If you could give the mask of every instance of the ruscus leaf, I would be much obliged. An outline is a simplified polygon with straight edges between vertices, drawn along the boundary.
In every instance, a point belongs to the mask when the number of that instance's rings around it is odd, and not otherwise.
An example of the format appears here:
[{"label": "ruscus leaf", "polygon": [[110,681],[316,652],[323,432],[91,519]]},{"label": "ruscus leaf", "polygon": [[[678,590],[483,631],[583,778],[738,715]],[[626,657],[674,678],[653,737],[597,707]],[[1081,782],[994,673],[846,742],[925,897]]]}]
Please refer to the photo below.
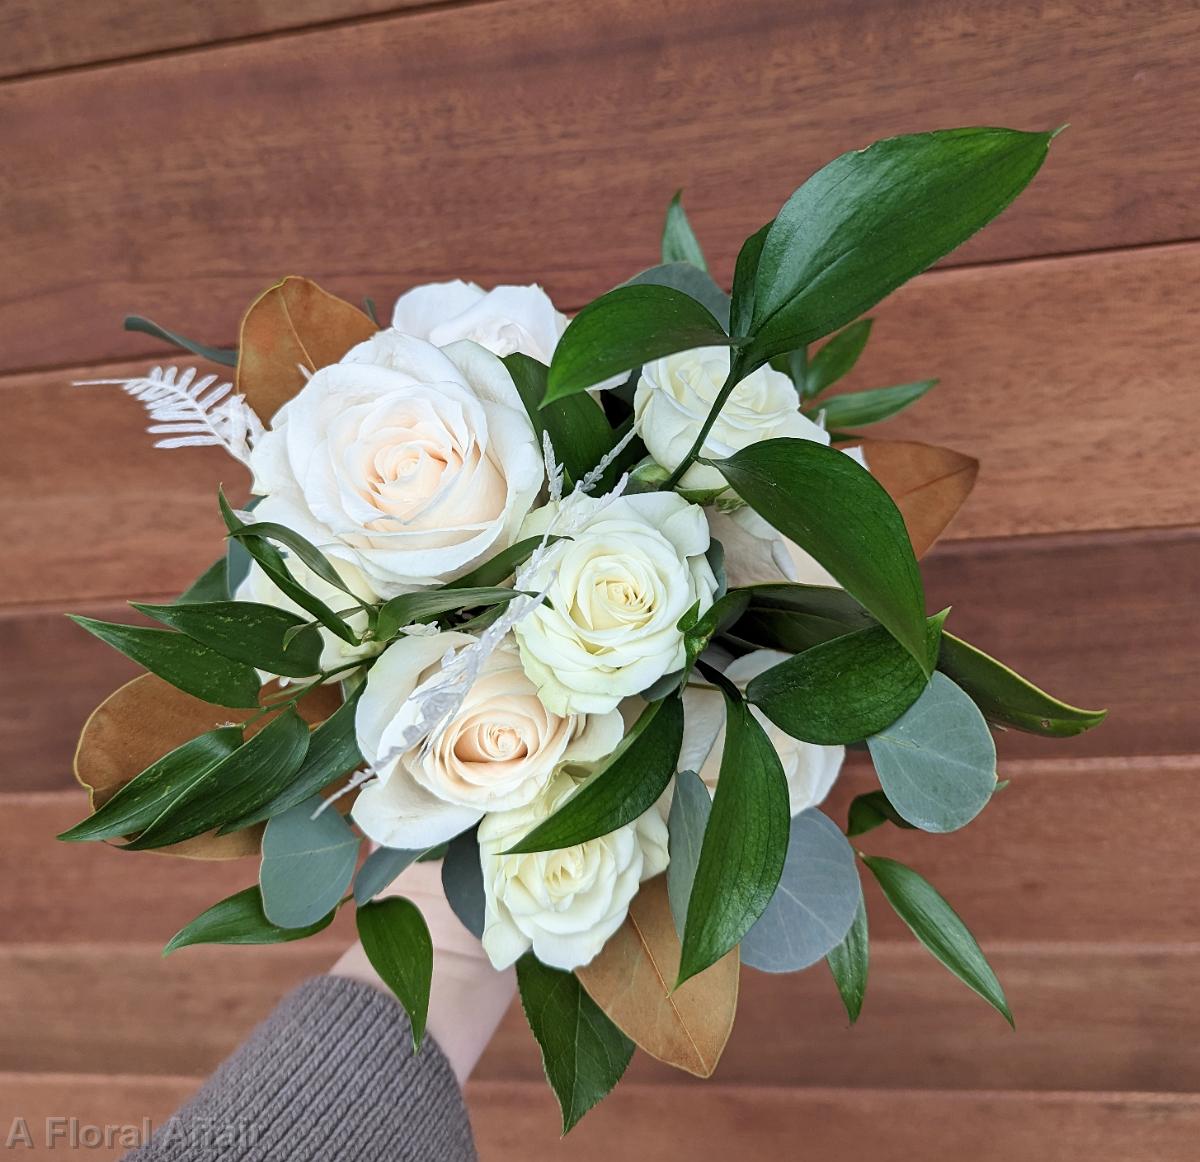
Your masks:
[{"label": "ruscus leaf", "polygon": [[402,896],[358,905],[356,916],[358,935],[369,962],[404,1007],[410,1019],[414,1053],[420,1048],[427,1020],[433,965],[433,947],[429,931],[421,912],[413,902]]}]

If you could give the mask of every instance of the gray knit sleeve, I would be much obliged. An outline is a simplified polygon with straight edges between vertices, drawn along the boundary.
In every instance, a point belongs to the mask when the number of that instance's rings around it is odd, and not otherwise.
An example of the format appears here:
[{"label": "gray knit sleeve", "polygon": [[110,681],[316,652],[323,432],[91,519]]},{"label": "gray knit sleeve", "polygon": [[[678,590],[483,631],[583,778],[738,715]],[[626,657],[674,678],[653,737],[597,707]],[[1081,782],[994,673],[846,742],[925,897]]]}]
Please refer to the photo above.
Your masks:
[{"label": "gray knit sleeve", "polygon": [[408,1019],[400,1003],[365,983],[332,975],[311,980],[290,993],[191,1099],[142,1146],[125,1156],[127,1162],[432,1162],[473,1162],[476,1158],[467,1114],[455,1076],[438,1047],[427,1034],[420,1052],[414,1056]]}]

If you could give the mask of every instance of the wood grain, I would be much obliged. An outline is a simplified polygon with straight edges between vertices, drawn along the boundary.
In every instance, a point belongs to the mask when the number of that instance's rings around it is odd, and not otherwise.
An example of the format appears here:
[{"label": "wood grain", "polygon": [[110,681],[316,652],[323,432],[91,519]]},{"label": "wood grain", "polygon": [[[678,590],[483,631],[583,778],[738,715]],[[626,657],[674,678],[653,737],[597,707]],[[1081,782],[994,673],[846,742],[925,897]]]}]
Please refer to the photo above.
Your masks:
[{"label": "wood grain", "polygon": [[656,260],[663,207],[679,185],[719,276],[729,278],[736,249],[809,173],[833,157],[878,137],[948,125],[997,123],[1047,129],[1071,121],[1045,170],[1016,205],[956,256],[961,263],[1200,237],[1191,158],[1200,92],[1190,76],[1200,11],[1185,0],[1095,6],[1080,0],[1048,0],[1026,5],[969,5],[938,0],[826,0],[800,5],[790,1],[509,0],[463,5],[0,86],[0,135],[9,162],[0,173],[7,228],[6,293],[0,300],[0,349],[6,369],[97,361],[144,351],[145,339],[116,330],[123,313],[140,311],[209,341],[229,340],[250,298],[282,274],[305,272],[354,302],[366,292],[383,302],[411,283],[461,275],[488,283],[542,281],[561,304],[574,307]]}]

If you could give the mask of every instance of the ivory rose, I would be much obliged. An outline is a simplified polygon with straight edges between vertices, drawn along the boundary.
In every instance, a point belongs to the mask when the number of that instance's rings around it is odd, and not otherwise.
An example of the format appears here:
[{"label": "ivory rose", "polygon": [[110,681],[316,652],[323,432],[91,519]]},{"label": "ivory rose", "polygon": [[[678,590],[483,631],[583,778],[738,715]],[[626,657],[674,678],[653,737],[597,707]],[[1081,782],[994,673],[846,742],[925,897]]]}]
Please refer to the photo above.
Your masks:
[{"label": "ivory rose", "polygon": [[[712,407],[731,367],[728,347],[699,348],[669,355],[644,365],[634,394],[635,427],[653,459],[668,471],[676,468],[690,449]],[[703,445],[702,456],[724,458],[751,444],[778,437],[794,437],[829,444],[828,433],[800,413],[796,388],[789,377],[764,365],[736,385]],[[695,490],[723,489],[726,481],[717,468],[693,463],[681,479],[682,487]]]},{"label": "ivory rose", "polygon": [[[782,763],[789,791],[790,811],[793,816],[822,802],[829,793],[844,760],[845,748],[841,746],[823,746],[794,739],[770,721],[754,706],[750,711],[764,728]],[[723,751],[725,714],[723,694],[713,687],[691,684],[684,690],[685,728],[679,767],[696,771],[711,792],[715,790]],[[725,675],[743,690],[749,681],[769,668],[786,660],[790,655],[772,650],[759,650],[734,660],[725,670]]]},{"label": "ivory rose", "polygon": [[502,854],[560,807],[577,785],[566,772],[559,774],[544,794],[523,808],[486,816],[478,831],[485,895],[484,948],[496,969],[508,967],[530,948],[544,964],[570,971],[591,961],[622,923],[640,883],[662,872],[669,862],[667,829],[656,806],[638,819],[604,836],[567,849],[519,855]]},{"label": "ivory rose", "polygon": [[660,677],[683,666],[686,654],[677,621],[697,601],[702,612],[711,604],[718,583],[704,555],[710,542],[703,509],[665,491],[602,500],[576,496],[564,502],[582,516],[561,530],[557,523],[560,506],[552,503],[532,514],[519,532],[522,538],[551,531],[568,531],[571,539],[559,542],[545,561],[517,573],[518,588],[547,592],[548,599],[515,626],[524,665],[546,707],[558,714],[583,711],[601,713],[612,710],[624,697],[642,692]]},{"label": "ivory rose", "polygon": [[422,340],[383,331],[350,351],[341,363],[319,369],[300,392],[279,410],[251,456],[255,492],[273,497],[281,521],[340,559],[357,565],[382,597],[453,578],[507,547],[545,479],[541,449],[509,373],[500,360],[472,342],[455,343],[442,350]]},{"label": "ivory rose", "polygon": [[417,721],[420,692],[440,674],[443,656],[477,640],[465,633],[446,632],[434,635],[402,637],[388,648],[370,671],[356,711],[356,733],[362,756],[378,769],[379,781],[364,787],[353,808],[354,819],[371,839],[386,846],[422,850],[452,838],[490,812],[523,807],[541,793],[564,762],[590,762],[608,755],[619,743],[625,730],[619,713],[559,716],[546,710],[523,670],[515,643],[508,638],[490,655],[454,717],[427,748],[419,743],[388,759],[403,743],[405,730]]}]

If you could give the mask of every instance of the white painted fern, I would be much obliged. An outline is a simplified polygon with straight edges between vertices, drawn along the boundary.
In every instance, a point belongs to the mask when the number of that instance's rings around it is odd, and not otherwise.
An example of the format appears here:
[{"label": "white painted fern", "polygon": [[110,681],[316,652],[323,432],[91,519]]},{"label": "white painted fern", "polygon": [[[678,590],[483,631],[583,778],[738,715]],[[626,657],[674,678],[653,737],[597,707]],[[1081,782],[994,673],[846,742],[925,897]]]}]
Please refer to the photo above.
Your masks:
[{"label": "white painted fern", "polygon": [[195,368],[180,372],[174,366],[166,368],[155,367],[144,377],[79,381],[74,386],[116,385],[145,406],[152,423],[148,428],[149,433],[158,437],[155,447],[220,446],[236,459],[248,464],[252,447],[263,432],[263,426],[242,395],[234,394],[231,382],[218,383],[216,374],[208,374],[197,379]]}]

